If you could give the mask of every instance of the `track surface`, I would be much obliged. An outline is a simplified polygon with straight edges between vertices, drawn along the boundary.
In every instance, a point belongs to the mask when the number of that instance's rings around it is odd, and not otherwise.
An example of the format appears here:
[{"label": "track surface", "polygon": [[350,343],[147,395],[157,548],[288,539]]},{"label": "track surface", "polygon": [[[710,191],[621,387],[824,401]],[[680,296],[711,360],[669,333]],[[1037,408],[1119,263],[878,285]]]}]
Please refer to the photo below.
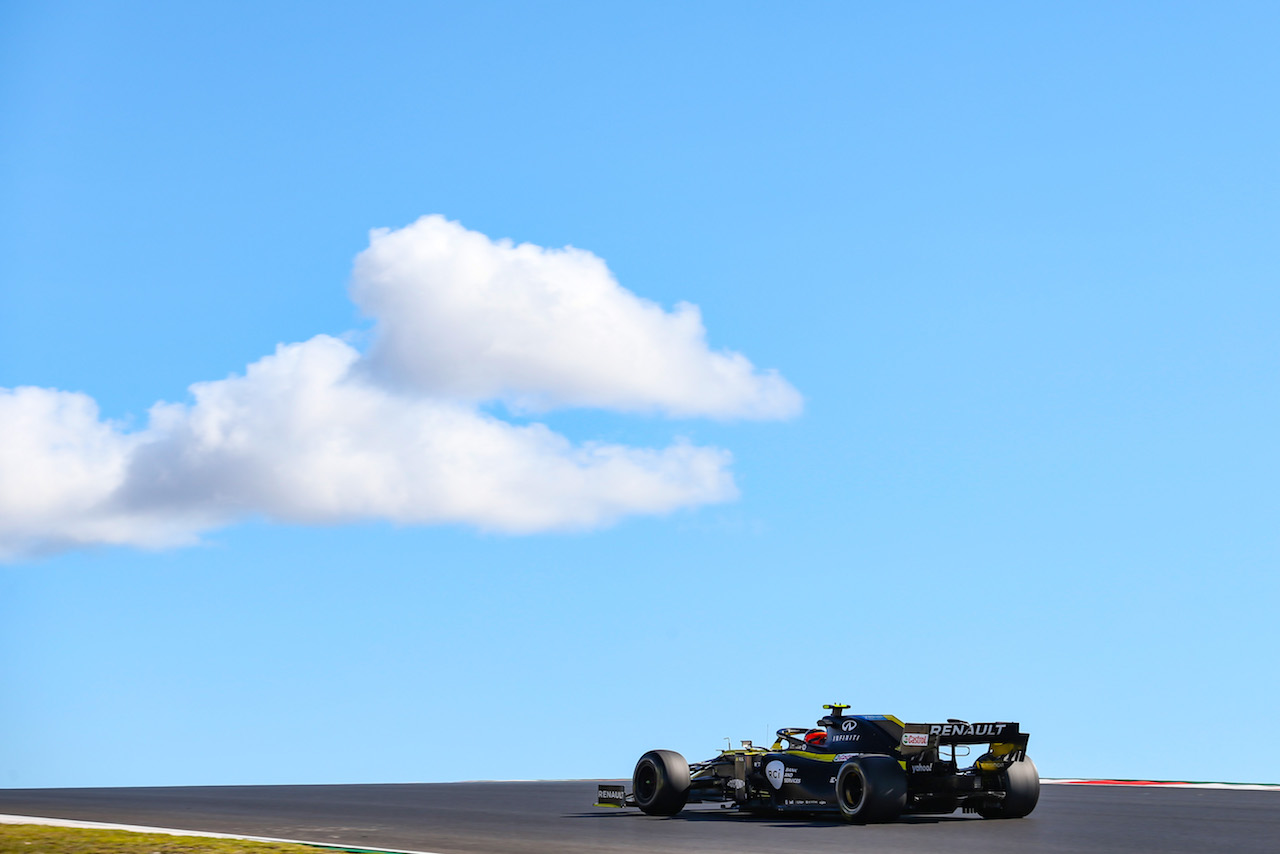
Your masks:
[{"label": "track surface", "polygon": [[1280,836],[1280,794],[1268,792],[1045,785],[1036,811],[1027,819],[998,821],[962,816],[908,818],[894,824],[860,827],[835,822],[750,817],[716,808],[691,807],[672,819],[648,818],[637,811],[593,808],[595,782],[560,782],[162,788],[0,790],[0,814],[49,817],[293,839],[337,845],[458,854],[620,852],[882,852],[886,854],[1037,852],[1230,852],[1275,854]]}]

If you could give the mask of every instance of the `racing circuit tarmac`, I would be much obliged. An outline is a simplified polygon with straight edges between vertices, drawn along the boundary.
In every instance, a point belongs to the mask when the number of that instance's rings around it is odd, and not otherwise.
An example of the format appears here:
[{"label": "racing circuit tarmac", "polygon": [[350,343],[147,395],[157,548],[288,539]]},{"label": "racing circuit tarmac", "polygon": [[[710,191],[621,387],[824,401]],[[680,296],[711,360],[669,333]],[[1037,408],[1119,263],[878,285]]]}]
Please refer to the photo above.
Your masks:
[{"label": "racing circuit tarmac", "polygon": [[987,820],[958,814],[942,817],[910,817],[888,825],[852,826],[837,821],[750,817],[711,806],[692,806],[673,818],[652,818],[633,810],[593,808],[596,781],[362,785],[0,790],[0,814],[60,818],[307,841],[337,846],[451,854],[575,852],[882,852],[889,854],[948,852],[1221,852],[1272,854],[1280,849],[1280,792],[1065,785],[1044,785],[1037,811],[1024,820]]}]

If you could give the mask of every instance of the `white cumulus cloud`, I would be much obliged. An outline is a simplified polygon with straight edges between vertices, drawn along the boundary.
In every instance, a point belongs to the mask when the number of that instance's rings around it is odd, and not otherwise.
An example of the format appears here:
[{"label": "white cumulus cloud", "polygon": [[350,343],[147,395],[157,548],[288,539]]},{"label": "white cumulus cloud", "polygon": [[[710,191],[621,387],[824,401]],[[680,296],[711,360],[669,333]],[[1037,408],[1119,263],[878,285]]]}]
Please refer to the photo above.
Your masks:
[{"label": "white cumulus cloud", "polygon": [[124,521],[112,519],[105,506],[126,478],[133,442],[110,424],[100,421],[96,403],[86,395],[32,387],[0,390],[0,558],[78,543],[138,542],[137,531],[126,531]]},{"label": "white cumulus cloud", "polygon": [[723,418],[785,418],[799,413],[800,394],[774,371],[760,372],[739,352],[709,350],[699,308],[682,302],[671,313],[621,287],[600,258],[579,248],[552,249],[491,239],[438,216],[428,216],[399,231],[374,230],[370,247],[356,258],[351,294],[360,307],[378,320],[369,364],[376,371],[426,392],[476,400],[502,399],[526,409],[579,406]]},{"label": "white cumulus cloud", "polygon": [[313,525],[381,518],[404,524],[461,524],[510,533],[592,528],[635,514],[660,514],[736,497],[728,451],[678,441],[659,449],[570,440],[541,424],[513,424],[480,410],[479,403],[499,399],[524,407],[586,406],[724,417],[784,417],[799,409],[799,395],[776,374],[758,372],[739,354],[709,352],[696,307],[682,306],[672,315],[622,289],[591,253],[496,242],[435,216],[400,231],[377,231],[356,264],[352,292],[376,322],[371,353],[363,354],[343,340],[324,335],[286,346],[248,366],[243,375],[191,385],[191,402],[155,404],[143,429],[132,432],[100,418],[95,402],[85,394],[30,387],[0,390],[0,561],[92,545],[172,546],[196,542],[205,531],[252,516]]}]

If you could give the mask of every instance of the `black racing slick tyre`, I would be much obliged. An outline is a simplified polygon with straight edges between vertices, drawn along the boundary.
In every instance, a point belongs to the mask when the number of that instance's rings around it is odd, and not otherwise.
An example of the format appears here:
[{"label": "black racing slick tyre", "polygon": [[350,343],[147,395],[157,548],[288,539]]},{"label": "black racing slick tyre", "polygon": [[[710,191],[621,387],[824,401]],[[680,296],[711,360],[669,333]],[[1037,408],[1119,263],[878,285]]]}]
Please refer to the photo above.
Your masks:
[{"label": "black racing slick tyre", "polygon": [[1040,791],[1040,780],[1035,764],[1028,758],[1023,758],[1002,769],[995,775],[997,785],[1006,793],[1001,800],[980,806],[978,814],[985,818],[1022,818],[1031,813],[1037,804]]},{"label": "black racing slick tyre", "polygon": [[633,793],[636,804],[645,814],[656,816],[671,816],[680,812],[688,801],[690,785],[690,772],[687,760],[679,753],[667,750],[653,750],[644,754],[637,763],[633,775]]},{"label": "black racing slick tyre", "polygon": [[836,788],[837,800],[843,817],[849,822],[862,823],[891,821],[902,813],[906,805],[907,781],[905,772],[894,757],[883,755],[866,755],[853,758],[842,765],[837,775]]}]

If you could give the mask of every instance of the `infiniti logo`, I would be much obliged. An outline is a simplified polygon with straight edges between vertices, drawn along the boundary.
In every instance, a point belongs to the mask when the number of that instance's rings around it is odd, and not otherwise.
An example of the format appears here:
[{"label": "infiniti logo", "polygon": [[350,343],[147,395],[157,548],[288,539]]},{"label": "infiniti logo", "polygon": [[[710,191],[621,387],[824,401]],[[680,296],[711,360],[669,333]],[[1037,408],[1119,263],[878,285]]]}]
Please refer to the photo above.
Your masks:
[{"label": "infiniti logo", "polygon": [[841,730],[845,732],[849,732],[854,730],[857,725],[857,720],[846,720],[841,723]]}]

